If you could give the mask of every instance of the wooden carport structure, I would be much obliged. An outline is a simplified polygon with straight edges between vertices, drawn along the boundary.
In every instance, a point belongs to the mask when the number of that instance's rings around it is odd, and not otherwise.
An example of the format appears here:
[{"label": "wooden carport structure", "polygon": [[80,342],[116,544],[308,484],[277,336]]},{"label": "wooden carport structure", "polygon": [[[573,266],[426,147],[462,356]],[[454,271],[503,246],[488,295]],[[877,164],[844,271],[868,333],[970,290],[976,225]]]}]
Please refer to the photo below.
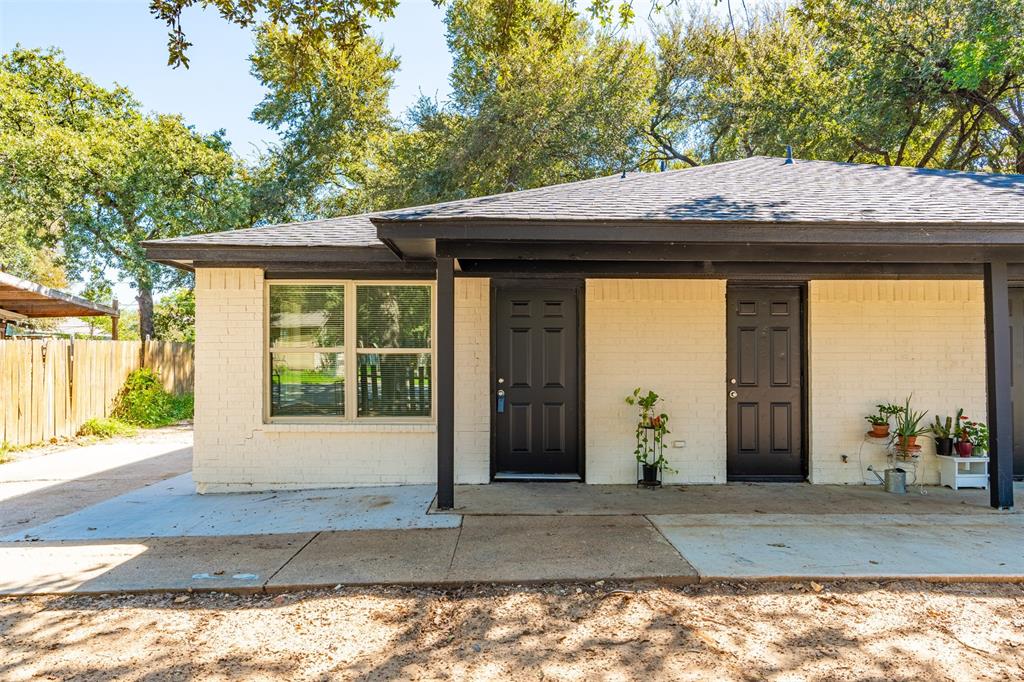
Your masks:
[{"label": "wooden carport structure", "polygon": [[[72,294],[38,284],[0,271],[0,323],[15,322],[37,318],[80,317],[106,316],[112,319],[112,339],[118,340],[119,311],[116,303],[112,306],[102,305]],[[0,339],[5,338],[6,332],[6,324],[0,324]]]}]

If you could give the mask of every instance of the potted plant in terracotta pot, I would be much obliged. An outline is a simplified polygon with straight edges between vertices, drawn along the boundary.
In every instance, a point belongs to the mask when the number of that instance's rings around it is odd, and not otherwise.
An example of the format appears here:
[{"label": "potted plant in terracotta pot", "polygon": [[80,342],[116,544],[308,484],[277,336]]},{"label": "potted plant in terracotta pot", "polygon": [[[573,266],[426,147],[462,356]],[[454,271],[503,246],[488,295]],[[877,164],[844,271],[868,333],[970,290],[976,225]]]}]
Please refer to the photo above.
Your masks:
[{"label": "potted plant in terracotta pot", "polygon": [[907,397],[904,404],[895,415],[897,446],[902,451],[913,450],[916,446],[916,439],[929,429],[923,425],[923,420],[928,411],[918,412],[910,408],[912,395]]},{"label": "potted plant in terracotta pot", "polygon": [[865,417],[865,418],[871,425],[871,429],[870,436],[877,438],[887,438],[890,433],[890,417],[900,411],[901,407],[891,404],[878,404],[876,407],[876,412]]},{"label": "potted plant in terracotta pot", "polygon": [[665,412],[657,413],[656,408],[661,396],[652,391],[642,394],[641,388],[636,388],[632,395],[626,397],[626,403],[639,408],[639,417],[635,431],[636,443],[634,455],[642,470],[641,482],[648,486],[660,485],[660,473],[664,471],[676,471],[670,467],[663,454],[664,438],[669,432],[667,428],[669,417]]},{"label": "potted plant in terracotta pot", "polygon": [[947,416],[943,421],[936,415],[934,424],[931,426],[931,430],[935,444],[936,455],[943,456],[951,456],[953,451],[954,444],[953,435],[958,425],[960,424],[963,410],[959,409],[955,418]]}]

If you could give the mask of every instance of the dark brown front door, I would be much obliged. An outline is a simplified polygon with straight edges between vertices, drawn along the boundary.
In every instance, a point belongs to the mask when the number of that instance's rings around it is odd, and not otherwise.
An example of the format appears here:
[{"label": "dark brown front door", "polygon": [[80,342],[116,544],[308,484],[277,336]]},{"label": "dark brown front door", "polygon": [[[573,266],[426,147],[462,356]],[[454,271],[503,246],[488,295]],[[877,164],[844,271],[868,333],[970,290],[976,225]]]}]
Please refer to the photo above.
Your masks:
[{"label": "dark brown front door", "polygon": [[496,477],[557,475],[571,477],[580,474],[578,423],[579,406],[578,287],[555,288],[514,285],[502,286],[496,282],[494,301],[495,330],[494,369],[494,385],[492,389],[492,411],[495,435],[494,469]]},{"label": "dark brown front door", "polygon": [[803,330],[801,306],[802,294],[800,287],[774,287],[730,286],[727,292],[727,394],[728,412],[727,475],[730,480],[800,480],[804,479],[803,438]]},{"label": "dark brown front door", "polygon": [[1024,288],[1010,288],[1009,293],[1012,361],[1010,374],[1013,423],[1013,474],[1015,479],[1024,478]]}]

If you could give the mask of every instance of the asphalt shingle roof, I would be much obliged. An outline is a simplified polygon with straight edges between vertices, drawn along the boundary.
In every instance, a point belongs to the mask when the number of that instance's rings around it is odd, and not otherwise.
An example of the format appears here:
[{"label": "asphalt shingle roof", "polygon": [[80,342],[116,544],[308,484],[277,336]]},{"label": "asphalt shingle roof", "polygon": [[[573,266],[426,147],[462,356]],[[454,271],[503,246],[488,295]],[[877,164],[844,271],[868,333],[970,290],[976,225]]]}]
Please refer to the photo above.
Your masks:
[{"label": "asphalt shingle roof", "polygon": [[797,223],[835,222],[868,223],[983,223],[1024,224],[1024,175],[1006,175],[819,161],[799,161],[788,165],[783,158],[754,157],[741,160],[660,173],[639,173],[611,177],[383,213],[385,219],[414,220],[475,219],[597,221],[678,221],[682,222],[741,221]]},{"label": "asphalt shingle roof", "polygon": [[148,242],[154,244],[204,245],[214,246],[328,246],[351,247],[385,246],[377,239],[376,229],[370,219],[373,214],[361,214],[337,218],[281,224],[222,232],[194,235]]},{"label": "asphalt shingle roof", "polygon": [[384,212],[164,240],[160,244],[267,246],[381,246],[372,219],[395,221],[491,220],[598,221],[747,222],[760,223],[943,224],[1024,226],[1024,175],[994,174],[802,160],[790,165],[775,157],[753,157],[747,159],[660,173],[631,173],[490,196]]}]

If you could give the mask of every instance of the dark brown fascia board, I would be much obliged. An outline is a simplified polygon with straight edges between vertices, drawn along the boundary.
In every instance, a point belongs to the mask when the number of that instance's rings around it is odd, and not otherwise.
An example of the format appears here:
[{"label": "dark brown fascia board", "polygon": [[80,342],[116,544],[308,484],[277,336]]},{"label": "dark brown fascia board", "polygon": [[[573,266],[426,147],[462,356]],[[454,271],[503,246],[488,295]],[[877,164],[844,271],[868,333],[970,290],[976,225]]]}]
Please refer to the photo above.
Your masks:
[{"label": "dark brown fascia board", "polygon": [[[587,278],[683,278],[782,281],[806,281],[820,279],[885,279],[889,280],[924,279],[976,280],[982,277],[982,264],[888,263],[819,263],[797,262],[723,262],[553,261],[547,260],[511,261],[462,259],[463,275],[474,277],[500,277],[521,276],[547,278],[582,277]],[[1011,279],[1024,282],[1024,265],[1009,265]]]},{"label": "dark brown fascia board", "polygon": [[451,242],[441,241],[437,245],[437,254],[467,260],[496,260],[525,262],[539,260],[565,261],[708,262],[730,261],[759,262],[849,263],[978,263],[1000,260],[1008,262],[1024,262],[1024,245],[988,245],[954,246],[930,244],[916,245],[880,243],[874,244],[830,244],[695,243],[672,243],[601,242],[587,243],[504,241]]},{"label": "dark brown fascia board", "polygon": [[286,262],[335,262],[358,263],[388,263],[399,262],[396,256],[383,245],[364,246],[297,245],[293,246],[269,245],[179,244],[144,243],[147,258],[156,262],[166,261],[170,263],[195,262],[214,263],[220,261],[229,261],[235,263]]},{"label": "dark brown fascia board", "polygon": [[400,242],[405,239],[466,240],[513,240],[579,242],[705,242],[814,243],[887,243],[964,245],[979,244],[1024,244],[1024,223],[914,223],[834,222],[694,221],[653,220],[647,221],[593,221],[462,219],[403,221],[391,219],[373,218],[380,239],[400,249]]}]

